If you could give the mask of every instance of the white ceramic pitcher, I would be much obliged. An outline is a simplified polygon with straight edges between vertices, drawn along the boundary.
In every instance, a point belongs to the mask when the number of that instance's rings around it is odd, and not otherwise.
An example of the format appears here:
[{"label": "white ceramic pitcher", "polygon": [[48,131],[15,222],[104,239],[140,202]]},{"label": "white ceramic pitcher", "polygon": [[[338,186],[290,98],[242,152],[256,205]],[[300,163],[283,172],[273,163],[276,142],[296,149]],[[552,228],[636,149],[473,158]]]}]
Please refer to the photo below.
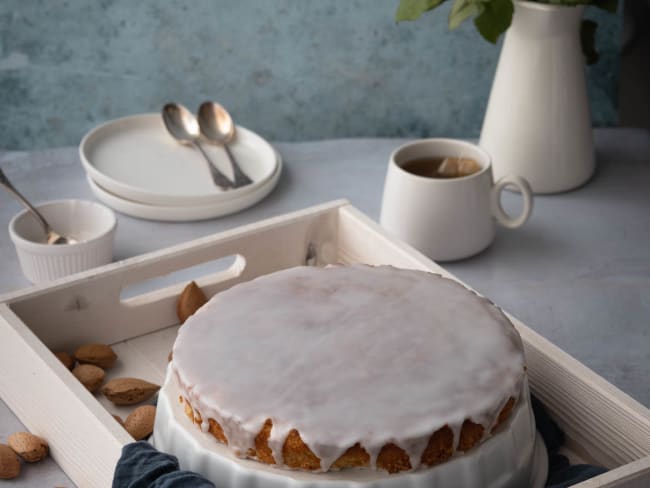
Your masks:
[{"label": "white ceramic pitcher", "polygon": [[584,7],[553,6],[516,0],[512,24],[506,34],[492,88],[479,143],[492,156],[494,177],[498,179],[507,174],[518,174],[527,180],[535,193],[551,193],[565,191],[579,186],[588,180],[594,171],[594,156],[590,113],[586,89],[585,64],[580,42],[580,25]]}]

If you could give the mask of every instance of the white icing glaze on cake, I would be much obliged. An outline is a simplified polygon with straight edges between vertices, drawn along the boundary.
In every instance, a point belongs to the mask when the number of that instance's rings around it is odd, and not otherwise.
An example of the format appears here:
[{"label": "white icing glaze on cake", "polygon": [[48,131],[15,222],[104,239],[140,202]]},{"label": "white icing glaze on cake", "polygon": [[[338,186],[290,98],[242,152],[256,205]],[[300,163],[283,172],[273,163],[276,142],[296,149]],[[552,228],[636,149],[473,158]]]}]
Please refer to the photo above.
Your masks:
[{"label": "white icing glaze on cake", "polygon": [[274,423],[268,443],[277,464],[283,466],[282,447],[289,432],[294,428],[320,461],[320,470],[327,471],[336,459],[358,441],[369,454],[372,468],[382,447],[392,442],[407,452],[412,468],[416,470],[432,433],[447,424],[452,430],[456,447],[462,424],[467,419],[483,426],[488,433],[509,398],[519,398],[525,369],[520,337],[503,313],[488,301],[450,280],[419,271],[357,265],[322,268],[298,267],[267,275],[234,287],[215,296],[183,325],[174,346],[172,365],[187,399],[203,418],[202,430],[207,431],[210,417],[222,426],[230,448],[244,458],[255,445],[255,438],[268,418]]}]

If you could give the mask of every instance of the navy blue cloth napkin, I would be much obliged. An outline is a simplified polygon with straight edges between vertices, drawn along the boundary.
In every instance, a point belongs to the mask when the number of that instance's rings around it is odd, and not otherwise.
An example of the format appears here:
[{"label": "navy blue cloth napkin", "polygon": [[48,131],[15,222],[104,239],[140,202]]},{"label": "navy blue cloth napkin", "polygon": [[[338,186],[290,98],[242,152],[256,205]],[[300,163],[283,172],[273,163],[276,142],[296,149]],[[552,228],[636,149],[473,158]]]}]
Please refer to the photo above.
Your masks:
[{"label": "navy blue cloth napkin", "polygon": [[159,452],[146,441],[139,441],[124,446],[115,470],[112,488],[215,488],[214,484],[206,480],[201,476],[190,471],[180,470],[177,458],[171,455]]},{"label": "navy blue cloth napkin", "polygon": [[531,395],[531,401],[537,429],[544,441],[547,450],[549,462],[549,467],[546,488],[565,488],[599,475],[607,471],[606,469],[598,466],[586,465],[582,464],[578,465],[571,465],[566,457],[557,452],[564,442],[564,434],[553,420],[549,417],[540,401],[535,397]]},{"label": "navy blue cloth napkin", "polygon": [[[179,469],[178,459],[174,456],[159,452],[144,440],[123,446],[122,454],[116,466],[113,483],[113,488],[215,488],[215,485],[196,473]],[[603,473],[607,470],[598,466],[584,465],[570,465],[566,457],[557,453],[564,441],[564,434],[546,413],[543,406],[535,397],[531,397],[537,428],[544,440],[548,452],[549,462],[549,471],[546,488],[565,488]]]}]

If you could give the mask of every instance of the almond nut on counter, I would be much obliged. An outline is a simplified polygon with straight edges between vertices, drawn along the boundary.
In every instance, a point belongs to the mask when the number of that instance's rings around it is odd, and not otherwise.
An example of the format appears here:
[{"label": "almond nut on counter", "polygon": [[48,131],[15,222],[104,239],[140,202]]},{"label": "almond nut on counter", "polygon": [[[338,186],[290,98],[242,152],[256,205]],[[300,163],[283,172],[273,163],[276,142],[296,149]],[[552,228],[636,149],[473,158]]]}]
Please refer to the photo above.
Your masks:
[{"label": "almond nut on counter", "polygon": [[12,479],[17,477],[20,473],[21,466],[19,458],[11,448],[4,444],[0,444],[0,479]]},{"label": "almond nut on counter", "polygon": [[9,436],[8,441],[9,447],[20,457],[27,462],[31,463],[40,461],[48,456],[49,448],[48,443],[42,438],[28,432],[17,432]]},{"label": "almond nut on counter", "polygon": [[109,381],[102,387],[101,391],[110,401],[116,405],[130,405],[142,402],[152,397],[160,388],[160,386],[137,378],[114,378]]}]

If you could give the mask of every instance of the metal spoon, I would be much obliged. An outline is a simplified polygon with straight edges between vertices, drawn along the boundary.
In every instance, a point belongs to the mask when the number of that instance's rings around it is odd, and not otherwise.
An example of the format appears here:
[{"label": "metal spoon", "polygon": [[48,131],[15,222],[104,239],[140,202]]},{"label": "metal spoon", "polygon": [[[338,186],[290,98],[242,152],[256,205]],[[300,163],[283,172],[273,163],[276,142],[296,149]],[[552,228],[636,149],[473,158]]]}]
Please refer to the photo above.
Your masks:
[{"label": "metal spoon", "polygon": [[225,190],[235,187],[232,181],[228,178],[217,168],[204,151],[199,142],[201,136],[199,126],[195,117],[187,108],[180,104],[174,103],[167,103],[162,110],[162,117],[165,125],[168,131],[176,140],[182,144],[189,145],[199,150],[209,167],[215,185]]},{"label": "metal spoon", "polygon": [[71,237],[64,236],[54,231],[46,220],[42,215],[12,184],[0,167],[0,183],[12,194],[36,217],[46,234],[46,240],[47,244],[59,245],[60,244],[73,244],[77,242],[77,240]]},{"label": "metal spoon", "polygon": [[225,108],[217,103],[208,101],[201,104],[198,113],[198,121],[201,133],[208,140],[224,147],[233,169],[235,188],[251,184],[253,181],[240,167],[229,148],[228,144],[233,138],[235,134],[235,125],[230,115]]}]

